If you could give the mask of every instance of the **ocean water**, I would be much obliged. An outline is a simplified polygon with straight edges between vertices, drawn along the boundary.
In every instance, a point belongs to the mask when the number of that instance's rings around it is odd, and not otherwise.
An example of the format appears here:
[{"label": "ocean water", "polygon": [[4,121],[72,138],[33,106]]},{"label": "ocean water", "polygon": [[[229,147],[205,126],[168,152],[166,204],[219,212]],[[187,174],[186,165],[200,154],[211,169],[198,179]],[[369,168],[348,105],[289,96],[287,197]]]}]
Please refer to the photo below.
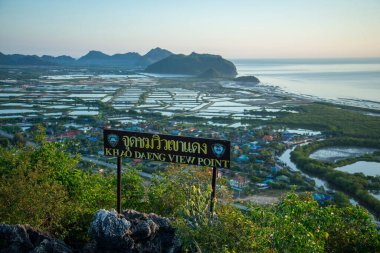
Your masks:
[{"label": "ocean water", "polygon": [[239,76],[246,75],[254,75],[260,79],[262,84],[276,86],[287,92],[316,97],[329,100],[368,100],[364,102],[379,104],[373,108],[380,107],[380,58],[375,58],[371,59],[309,59],[293,59],[289,60],[283,59],[231,60],[236,65]]}]

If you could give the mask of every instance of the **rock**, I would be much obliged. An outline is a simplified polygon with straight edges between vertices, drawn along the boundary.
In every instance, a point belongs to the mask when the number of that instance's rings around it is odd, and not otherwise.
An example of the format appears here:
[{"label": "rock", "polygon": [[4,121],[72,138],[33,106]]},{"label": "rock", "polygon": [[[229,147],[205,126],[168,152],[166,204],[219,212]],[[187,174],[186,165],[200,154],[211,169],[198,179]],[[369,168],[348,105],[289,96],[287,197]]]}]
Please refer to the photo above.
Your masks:
[{"label": "rock", "polygon": [[39,253],[71,253],[73,250],[62,241],[54,238],[48,234],[40,232],[34,229],[28,225],[14,225],[0,224],[0,253],[11,252],[17,252],[24,253],[28,252]]},{"label": "rock", "polygon": [[175,230],[171,227],[168,219],[154,214],[148,214],[142,213],[132,210],[128,210],[123,214],[118,215],[115,211],[99,210],[96,213],[89,230],[93,241],[84,247],[83,252],[89,253],[108,252],[150,252],[154,253],[165,252],[180,252],[181,247],[178,239],[175,235]]},{"label": "rock", "polygon": [[61,241],[55,240],[45,239],[30,253],[49,253],[68,252],[72,252],[72,251],[66,244]]},{"label": "rock", "polygon": [[235,78],[234,81],[245,83],[251,83],[256,84],[260,83],[260,81],[257,77],[253,76],[242,76]]},{"label": "rock", "polygon": [[97,246],[103,249],[125,249],[130,248],[133,242],[129,236],[128,238],[128,233],[132,233],[130,231],[131,223],[124,218],[123,217],[119,218],[115,210],[107,211],[103,209],[96,212],[95,217],[92,222],[90,226],[90,233],[93,239],[97,242]]}]

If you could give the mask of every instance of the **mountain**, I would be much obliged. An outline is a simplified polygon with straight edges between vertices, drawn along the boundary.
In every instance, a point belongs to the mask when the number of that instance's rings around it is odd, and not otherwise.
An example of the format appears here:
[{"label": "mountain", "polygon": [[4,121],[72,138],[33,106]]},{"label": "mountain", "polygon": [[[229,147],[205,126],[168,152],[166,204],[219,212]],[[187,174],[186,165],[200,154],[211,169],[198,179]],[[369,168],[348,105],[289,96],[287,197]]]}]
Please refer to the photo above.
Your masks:
[{"label": "mountain", "polygon": [[131,52],[123,54],[115,54],[111,56],[103,53],[99,51],[90,51],[89,53],[82,57],[78,59],[76,63],[80,65],[86,65],[109,66],[127,67],[136,68],[141,68],[145,67],[145,65],[141,66],[143,61],[143,57],[139,54],[134,52]]},{"label": "mountain", "polygon": [[75,59],[69,56],[64,55],[56,57],[45,55],[44,55],[40,58],[44,61],[53,63],[61,65],[73,64],[75,63]]},{"label": "mountain", "polygon": [[43,59],[35,55],[23,55],[19,54],[5,55],[1,53],[0,54],[0,65],[36,65],[40,66],[47,65],[55,65],[54,63],[47,61],[43,60]]},{"label": "mountain", "polygon": [[111,57],[110,56],[99,51],[95,51],[94,50],[90,51],[85,55],[79,58],[76,62],[77,63],[81,65],[108,65]]},{"label": "mountain", "polygon": [[128,52],[130,53],[112,55],[109,60],[108,65],[113,66],[119,66],[131,68],[144,68],[149,64],[144,64],[144,61],[143,56],[135,52]]},{"label": "mountain", "polygon": [[134,68],[144,68],[151,64],[163,59],[173,54],[170,51],[163,49],[157,47],[157,48],[151,50],[143,56],[137,53],[133,52],[122,54],[115,54],[111,56],[98,51],[91,51],[87,54],[77,60],[77,64],[84,65],[114,66],[118,66]]},{"label": "mountain", "polygon": [[205,54],[198,54],[193,52],[193,53],[187,56],[182,54],[169,56],[159,61],[148,66],[145,71],[150,73],[173,74],[200,75],[212,69],[221,77],[235,77],[237,73],[235,65],[231,62],[217,55]]},{"label": "mountain", "polygon": [[232,62],[228,61],[217,55],[193,53],[187,56],[181,54],[175,55],[170,51],[157,47],[148,52],[144,55],[135,52],[131,52],[120,54],[109,55],[99,51],[92,50],[77,60],[69,56],[64,55],[55,57],[54,56],[44,55],[41,57],[34,55],[25,55],[17,54],[7,55],[0,53],[0,65],[26,65],[49,66],[53,65],[72,66],[88,66],[111,67],[121,67],[133,69],[146,69],[147,72],[158,73],[183,74],[193,75],[205,78],[234,77],[237,75],[236,68]]},{"label": "mountain", "polygon": [[219,73],[219,72],[212,68],[211,68],[199,75],[197,76],[200,78],[204,78],[208,79],[219,78],[223,76]]},{"label": "mountain", "polygon": [[33,55],[34,56],[16,54],[10,55],[5,55],[1,53],[0,54],[0,65],[42,65],[46,64],[48,65],[52,63],[49,63],[45,62],[42,60],[37,56]]},{"label": "mountain", "polygon": [[14,60],[13,62],[12,59],[7,55],[5,55],[0,52],[0,65],[12,65],[14,64]]},{"label": "mountain", "polygon": [[167,50],[156,47],[158,48],[151,49],[148,53],[143,56],[146,66],[159,61],[173,54],[173,53]]}]

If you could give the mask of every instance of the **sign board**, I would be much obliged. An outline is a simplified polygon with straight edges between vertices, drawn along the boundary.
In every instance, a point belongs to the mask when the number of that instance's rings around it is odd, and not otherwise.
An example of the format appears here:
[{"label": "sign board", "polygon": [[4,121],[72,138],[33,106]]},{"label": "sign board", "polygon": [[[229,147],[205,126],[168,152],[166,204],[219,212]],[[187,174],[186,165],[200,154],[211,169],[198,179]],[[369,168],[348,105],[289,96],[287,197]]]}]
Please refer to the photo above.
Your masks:
[{"label": "sign board", "polygon": [[104,129],[104,154],[107,156],[113,156],[137,159],[141,159],[165,162],[187,164],[201,166],[205,166],[217,168],[230,168],[230,142],[225,140],[218,140],[202,138],[198,138],[177,136],[124,131],[108,129]]}]

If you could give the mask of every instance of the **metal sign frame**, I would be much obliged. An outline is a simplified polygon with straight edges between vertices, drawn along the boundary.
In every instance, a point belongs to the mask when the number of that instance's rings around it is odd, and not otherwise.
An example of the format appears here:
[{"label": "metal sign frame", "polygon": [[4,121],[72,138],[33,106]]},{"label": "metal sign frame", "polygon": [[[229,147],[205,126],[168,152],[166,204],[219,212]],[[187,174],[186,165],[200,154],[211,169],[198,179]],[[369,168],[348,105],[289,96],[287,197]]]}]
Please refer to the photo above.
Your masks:
[{"label": "metal sign frame", "polygon": [[136,159],[140,159],[200,166],[213,167],[212,182],[212,188],[210,208],[210,213],[213,215],[216,195],[216,180],[218,168],[230,168],[230,142],[226,140],[217,140],[213,139],[168,135],[126,131],[111,129],[103,129],[104,155],[117,157],[117,211],[121,213],[121,175],[122,157]]}]

